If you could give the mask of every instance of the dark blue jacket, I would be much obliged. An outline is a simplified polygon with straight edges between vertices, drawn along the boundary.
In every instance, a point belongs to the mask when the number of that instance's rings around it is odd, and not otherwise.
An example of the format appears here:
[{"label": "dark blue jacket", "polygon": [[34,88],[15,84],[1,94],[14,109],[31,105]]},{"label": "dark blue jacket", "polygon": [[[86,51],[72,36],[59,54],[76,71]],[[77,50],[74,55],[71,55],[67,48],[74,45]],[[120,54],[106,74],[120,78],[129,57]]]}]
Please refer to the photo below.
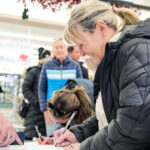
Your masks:
[{"label": "dark blue jacket", "polygon": [[79,142],[82,142],[79,150],[142,150],[146,150],[150,149],[150,19],[140,23],[141,24],[127,27],[123,32],[118,42],[112,43],[107,44],[106,48],[105,55],[99,66],[98,70],[101,73],[96,73],[96,82],[94,82],[99,90],[101,90],[102,100],[106,116],[109,123],[106,127],[98,131],[98,123],[96,117],[94,116],[85,121],[82,125],[72,127],[71,129],[76,136]]},{"label": "dark blue jacket", "polygon": [[47,100],[49,100],[52,96],[53,92],[58,90],[64,87],[64,86],[66,82],[69,78],[82,78],[82,75],[81,70],[79,64],[74,61],[68,56],[66,56],[66,57],[62,64],[61,64],[59,60],[54,57],[51,62],[50,60],[43,65],[42,70],[40,76],[38,92],[40,107],[41,111],[43,112],[47,110],[46,106],[47,104]]}]

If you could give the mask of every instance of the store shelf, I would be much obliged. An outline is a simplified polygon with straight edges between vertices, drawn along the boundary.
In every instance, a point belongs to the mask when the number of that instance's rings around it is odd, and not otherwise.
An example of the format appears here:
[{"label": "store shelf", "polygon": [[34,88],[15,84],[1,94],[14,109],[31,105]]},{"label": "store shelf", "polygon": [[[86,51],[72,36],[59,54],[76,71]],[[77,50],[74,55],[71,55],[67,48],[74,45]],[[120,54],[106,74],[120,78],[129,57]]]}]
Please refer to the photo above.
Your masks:
[{"label": "store shelf", "polygon": [[12,107],[16,100],[17,95],[18,95],[20,87],[20,83],[21,75],[17,74],[6,74],[0,73],[0,86],[2,87],[3,93],[0,93],[0,106],[5,106]]}]

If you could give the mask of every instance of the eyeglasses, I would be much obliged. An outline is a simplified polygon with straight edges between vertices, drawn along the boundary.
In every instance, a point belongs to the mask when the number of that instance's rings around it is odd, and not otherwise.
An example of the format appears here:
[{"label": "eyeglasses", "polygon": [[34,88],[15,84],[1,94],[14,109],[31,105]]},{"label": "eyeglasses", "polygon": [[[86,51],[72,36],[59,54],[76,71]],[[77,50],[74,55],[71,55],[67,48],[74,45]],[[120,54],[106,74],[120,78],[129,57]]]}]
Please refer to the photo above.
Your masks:
[{"label": "eyeglasses", "polygon": [[68,113],[75,111],[77,111],[77,109],[72,110],[68,111],[64,111],[66,112],[59,110],[61,109],[56,109],[53,104],[49,103],[48,104],[48,109],[49,107],[50,111],[53,111],[54,115],[54,116],[59,117],[61,117]]},{"label": "eyeglasses", "polygon": [[48,102],[48,107],[49,107],[52,112],[53,110],[54,116],[58,117],[62,117],[64,114],[65,113],[60,110],[55,108],[53,104],[49,103]]}]

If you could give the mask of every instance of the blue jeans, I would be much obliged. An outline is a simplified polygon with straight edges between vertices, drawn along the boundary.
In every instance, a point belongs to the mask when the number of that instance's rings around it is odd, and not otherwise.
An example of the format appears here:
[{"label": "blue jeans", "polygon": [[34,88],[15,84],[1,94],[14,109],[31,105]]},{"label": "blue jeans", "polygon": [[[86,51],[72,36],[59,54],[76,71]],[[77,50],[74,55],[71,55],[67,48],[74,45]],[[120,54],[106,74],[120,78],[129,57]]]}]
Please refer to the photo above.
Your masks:
[{"label": "blue jeans", "polygon": [[63,127],[63,124],[58,124],[54,123],[50,124],[50,125],[45,122],[46,126],[46,136],[49,137],[53,135],[53,132]]}]

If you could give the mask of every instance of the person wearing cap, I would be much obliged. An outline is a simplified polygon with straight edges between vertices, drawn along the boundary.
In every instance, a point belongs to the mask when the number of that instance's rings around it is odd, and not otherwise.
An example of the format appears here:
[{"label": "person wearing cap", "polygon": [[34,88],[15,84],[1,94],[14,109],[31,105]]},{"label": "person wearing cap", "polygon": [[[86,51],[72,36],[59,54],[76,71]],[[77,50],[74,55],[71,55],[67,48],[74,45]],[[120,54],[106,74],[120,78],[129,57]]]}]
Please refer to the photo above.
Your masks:
[{"label": "person wearing cap", "polygon": [[34,136],[35,137],[38,137],[37,133],[35,129],[35,125],[37,125],[39,130],[42,135],[44,135],[46,134],[45,127],[45,123],[43,114],[40,110],[39,106],[38,93],[38,86],[39,78],[42,66],[45,62],[50,60],[51,59],[50,55],[51,55],[50,51],[47,50],[42,47],[41,46],[38,50],[38,52],[39,62],[37,66],[33,66],[27,69],[24,80],[22,90],[22,92],[24,96],[24,98],[28,100],[29,104],[28,112],[27,112],[24,123],[25,129],[25,139],[28,140],[32,140]]}]

